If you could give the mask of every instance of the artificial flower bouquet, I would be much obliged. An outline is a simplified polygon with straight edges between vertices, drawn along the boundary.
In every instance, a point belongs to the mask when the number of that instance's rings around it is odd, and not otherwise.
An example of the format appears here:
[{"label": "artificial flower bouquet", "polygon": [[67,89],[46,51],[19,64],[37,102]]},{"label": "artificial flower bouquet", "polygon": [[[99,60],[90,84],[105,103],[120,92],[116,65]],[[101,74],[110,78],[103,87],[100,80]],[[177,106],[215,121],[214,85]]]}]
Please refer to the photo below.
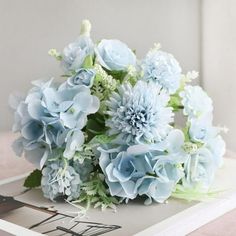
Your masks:
[{"label": "artificial flower bouquet", "polygon": [[[26,180],[24,185],[29,188],[40,187],[45,197],[54,200],[61,198],[74,203],[86,203],[87,208],[92,205],[103,209],[131,199],[142,197],[146,205],[153,202],[163,203],[171,196],[183,198],[190,200],[207,195],[216,171],[222,164],[222,160],[225,150],[225,144],[220,134],[221,128],[212,126],[212,114],[213,110],[212,101],[200,86],[193,86],[189,83],[198,76],[197,72],[189,72],[183,76],[179,62],[170,54],[160,50],[160,45],[155,45],[141,61],[137,59],[134,51],[121,41],[104,39],[96,43],[91,40],[90,35],[91,24],[86,19],[82,24],[79,38],[65,47],[61,54],[54,49],[49,50],[49,54],[58,60],[63,70],[63,75],[59,80],[33,81],[33,87],[25,97],[10,96],[10,103],[15,112],[14,132],[19,132],[20,136],[12,145],[18,157],[24,155],[26,159],[35,164],[37,168]],[[175,118],[176,114],[183,114],[184,125]]]}]

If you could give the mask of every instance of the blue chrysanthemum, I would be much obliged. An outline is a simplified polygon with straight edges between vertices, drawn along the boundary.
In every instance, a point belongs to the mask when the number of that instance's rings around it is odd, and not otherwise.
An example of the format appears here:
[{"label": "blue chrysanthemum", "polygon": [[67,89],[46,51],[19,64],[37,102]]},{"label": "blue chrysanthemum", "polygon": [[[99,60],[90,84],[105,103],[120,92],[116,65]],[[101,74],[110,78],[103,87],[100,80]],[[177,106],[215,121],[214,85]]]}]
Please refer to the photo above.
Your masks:
[{"label": "blue chrysanthemum", "polygon": [[173,115],[172,108],[168,107],[167,106],[169,99],[169,95],[157,86],[140,80],[134,87],[127,83],[120,86],[117,93],[113,93],[110,99],[107,103],[108,107],[108,113],[110,117],[105,124],[110,128],[109,133],[112,135],[117,135],[116,141],[119,143],[131,144],[132,143],[149,143],[159,141],[167,134],[170,128],[170,124],[173,120]]},{"label": "blue chrysanthemum", "polygon": [[178,62],[176,60],[171,54],[158,50],[153,50],[148,53],[146,57],[143,61],[141,65],[143,71],[143,75],[142,79],[146,81],[152,81],[168,91],[171,94],[175,93],[179,87],[180,86],[181,74],[181,69]]},{"label": "blue chrysanthemum", "polygon": [[194,118],[198,118],[209,113],[213,111],[212,101],[211,99],[203,89],[199,86],[195,86],[187,85],[184,90],[180,94],[181,99],[182,97],[182,103],[184,107],[184,115],[188,115],[189,119]]}]

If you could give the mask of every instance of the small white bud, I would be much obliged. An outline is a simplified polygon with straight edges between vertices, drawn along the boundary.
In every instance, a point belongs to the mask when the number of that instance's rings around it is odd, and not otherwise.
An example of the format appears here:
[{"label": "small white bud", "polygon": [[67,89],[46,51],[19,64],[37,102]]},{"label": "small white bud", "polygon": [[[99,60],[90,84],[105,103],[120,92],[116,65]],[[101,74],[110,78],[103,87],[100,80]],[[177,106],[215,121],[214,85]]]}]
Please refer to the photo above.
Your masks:
[{"label": "small white bud", "polygon": [[89,38],[91,29],[91,24],[89,20],[83,20],[81,26],[80,36],[81,35],[88,36]]},{"label": "small white bud", "polygon": [[190,71],[192,72],[188,72],[187,75],[186,75],[189,80],[193,80],[197,78],[198,78],[199,74],[199,72],[195,71]]}]

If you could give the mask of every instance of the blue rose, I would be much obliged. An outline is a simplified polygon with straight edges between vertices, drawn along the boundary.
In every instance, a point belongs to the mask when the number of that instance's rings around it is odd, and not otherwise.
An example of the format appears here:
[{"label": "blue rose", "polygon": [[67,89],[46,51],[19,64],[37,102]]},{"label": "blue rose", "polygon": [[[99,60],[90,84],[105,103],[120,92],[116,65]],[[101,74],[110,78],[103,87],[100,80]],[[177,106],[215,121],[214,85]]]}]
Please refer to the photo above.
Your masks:
[{"label": "blue rose", "polygon": [[158,178],[151,176],[145,176],[137,181],[137,191],[139,195],[144,195],[148,196],[148,198],[145,202],[145,204],[150,205],[148,204],[152,203],[152,199],[157,202],[159,203],[163,203],[167,198],[169,198],[172,192],[175,185],[173,181],[166,181],[160,178]]},{"label": "blue rose", "polygon": [[99,159],[99,163],[106,178],[106,183],[108,184],[110,192],[112,196],[118,196],[123,198],[134,199],[137,195],[137,191],[136,184],[137,180],[145,176],[146,173],[154,173],[152,167],[152,162],[149,154],[143,155],[136,155],[129,151],[129,149],[125,151],[121,151],[120,149],[111,149],[105,150],[100,148],[101,155]]},{"label": "blue rose", "polygon": [[189,188],[190,187],[200,186],[204,189],[208,189],[212,182],[214,178],[215,172],[217,168],[215,162],[214,157],[212,153],[208,148],[203,147],[198,149],[195,153],[191,154],[188,159],[185,163],[184,165],[185,173],[185,177],[182,179],[183,185]]},{"label": "blue rose", "polygon": [[90,88],[91,87],[92,87],[95,75],[95,71],[92,69],[86,69],[82,68],[78,70],[74,76],[70,77],[67,81],[68,85],[72,87],[75,86],[79,85],[83,85]]},{"label": "blue rose", "polygon": [[105,39],[100,42],[95,50],[98,62],[105,68],[112,71],[126,71],[127,69],[130,65],[135,66],[136,64],[136,56],[128,46],[122,42],[118,40],[107,40]]},{"label": "blue rose", "polygon": [[81,35],[75,42],[71,43],[67,46],[64,49],[62,55],[62,59],[61,63],[62,67],[66,73],[70,71],[74,71],[80,68],[81,68],[82,65],[86,56],[91,55],[94,53],[94,49],[93,48],[94,46],[92,41],[89,37],[85,35]]}]

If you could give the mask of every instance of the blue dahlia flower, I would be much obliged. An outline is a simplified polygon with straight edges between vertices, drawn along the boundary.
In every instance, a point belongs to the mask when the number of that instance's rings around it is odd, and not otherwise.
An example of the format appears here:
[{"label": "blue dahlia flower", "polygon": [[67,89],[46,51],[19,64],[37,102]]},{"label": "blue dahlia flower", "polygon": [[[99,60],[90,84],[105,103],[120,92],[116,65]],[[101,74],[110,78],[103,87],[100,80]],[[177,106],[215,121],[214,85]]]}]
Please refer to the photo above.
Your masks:
[{"label": "blue dahlia flower", "polygon": [[108,134],[117,135],[116,142],[125,144],[140,143],[150,143],[162,140],[167,134],[170,129],[170,124],[173,120],[173,115],[172,108],[168,107],[169,95],[157,86],[153,86],[153,84],[142,81],[138,81],[134,87],[127,83],[122,85],[118,88],[118,92],[114,92],[107,103],[109,119],[107,120],[106,124],[110,129]]},{"label": "blue dahlia flower", "polygon": [[149,52],[144,60],[142,61],[141,66],[143,73],[142,79],[146,81],[152,81],[157,84],[159,85],[166,90],[171,94],[173,94],[177,91],[180,86],[181,74],[181,69],[178,62],[176,60],[171,54],[158,50],[153,49]]},{"label": "blue dahlia flower", "polygon": [[56,161],[48,162],[46,166],[43,168],[42,173],[41,186],[45,197],[54,200],[58,197],[63,196],[67,198],[67,200],[74,200],[78,198],[80,194],[80,187],[81,181],[79,173],[77,173],[73,167],[64,163],[64,161],[58,161],[60,160]]},{"label": "blue dahlia flower", "polygon": [[64,49],[62,55],[62,59],[61,63],[62,67],[67,74],[70,71],[75,71],[79,69],[82,65],[86,56],[91,55],[93,55],[94,51],[94,46],[92,41],[90,37],[86,35],[81,35],[76,41],[71,43],[67,46]]},{"label": "blue dahlia flower", "polygon": [[136,57],[132,50],[128,48],[128,46],[122,42],[118,40],[109,40],[103,39],[98,45],[95,49],[96,54],[98,62],[105,68],[112,71],[125,71],[127,70],[129,66],[136,66]]},{"label": "blue dahlia flower", "polygon": [[186,85],[184,91],[180,92],[180,96],[182,99],[182,103],[184,107],[184,115],[187,115],[189,119],[194,118],[199,118],[199,117],[207,114],[212,112],[213,111],[212,100],[200,86],[196,86]]},{"label": "blue dahlia flower", "polygon": [[52,149],[58,148],[65,148],[65,156],[70,159],[78,148],[78,145],[82,145],[84,140],[83,134],[80,130],[86,125],[87,117],[88,115],[96,112],[99,107],[99,101],[97,97],[91,95],[89,88],[83,86],[79,86],[71,88],[59,88],[50,81],[44,83],[40,81],[34,82],[35,87],[30,90],[25,99],[17,100],[11,99],[12,106],[15,111],[15,123],[12,128],[16,132],[20,132],[21,136],[13,145],[15,152],[20,156],[24,153],[26,158],[38,167],[42,168],[47,159]]}]

